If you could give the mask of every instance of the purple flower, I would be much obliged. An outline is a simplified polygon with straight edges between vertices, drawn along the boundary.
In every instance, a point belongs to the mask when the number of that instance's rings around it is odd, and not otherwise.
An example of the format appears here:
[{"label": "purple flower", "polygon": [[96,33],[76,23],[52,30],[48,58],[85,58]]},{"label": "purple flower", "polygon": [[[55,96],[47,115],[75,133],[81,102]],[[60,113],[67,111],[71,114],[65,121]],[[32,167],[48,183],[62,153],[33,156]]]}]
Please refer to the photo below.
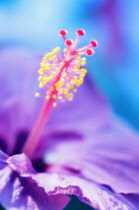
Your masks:
[{"label": "purple flower", "polygon": [[[29,160],[25,154],[20,154],[27,135],[31,129],[44,100],[33,97],[37,89],[36,78],[41,58],[33,55],[29,52],[17,49],[8,48],[1,50],[0,56],[0,133],[0,143],[1,147],[0,158],[0,203],[7,209],[13,210],[20,209],[60,210],[66,206],[70,199],[68,195],[75,195],[83,202],[97,209],[123,210],[138,209],[138,168],[138,136],[114,119],[105,100],[90,79],[87,77],[84,83],[80,88],[73,101],[62,103],[53,110],[44,131],[34,156]],[[35,172],[39,165],[41,172]]]}]

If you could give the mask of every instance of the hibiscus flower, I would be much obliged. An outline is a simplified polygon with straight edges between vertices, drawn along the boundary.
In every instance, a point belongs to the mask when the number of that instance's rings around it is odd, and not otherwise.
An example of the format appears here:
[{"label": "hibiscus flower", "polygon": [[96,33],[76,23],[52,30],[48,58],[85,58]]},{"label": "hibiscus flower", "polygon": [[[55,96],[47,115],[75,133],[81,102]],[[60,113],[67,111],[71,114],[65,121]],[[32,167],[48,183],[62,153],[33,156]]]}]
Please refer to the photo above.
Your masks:
[{"label": "hibiscus flower", "polygon": [[[44,100],[41,98],[35,98],[34,94],[37,90],[37,73],[41,57],[35,56],[30,52],[6,47],[6,49],[1,49],[0,56],[0,85],[1,89],[0,96],[0,145],[1,149],[0,154],[0,202],[3,207],[10,210],[17,209],[41,210],[45,209],[52,210],[60,210],[64,208],[70,200],[69,195],[74,195],[81,201],[97,209],[103,210],[107,209],[114,210],[130,210],[138,209],[138,161],[138,135],[133,133],[120,122],[113,117],[106,101],[88,76],[86,78],[76,94],[73,101],[61,103],[54,107],[37,145],[34,153],[27,152],[27,154],[22,153],[26,147],[26,139],[33,126]],[[31,152],[34,146],[32,141],[30,145]]]}]

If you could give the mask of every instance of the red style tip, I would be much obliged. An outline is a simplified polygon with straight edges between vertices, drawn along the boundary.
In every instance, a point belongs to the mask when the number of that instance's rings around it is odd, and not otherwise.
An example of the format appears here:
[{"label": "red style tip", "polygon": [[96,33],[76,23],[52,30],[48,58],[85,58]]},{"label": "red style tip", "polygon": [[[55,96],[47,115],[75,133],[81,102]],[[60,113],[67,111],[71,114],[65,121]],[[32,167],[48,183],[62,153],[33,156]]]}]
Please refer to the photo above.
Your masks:
[{"label": "red style tip", "polygon": [[60,29],[59,34],[63,36],[67,34],[67,31],[65,30],[61,30]]},{"label": "red style tip", "polygon": [[85,31],[81,29],[78,29],[76,32],[77,34],[81,36],[85,35]]},{"label": "red style tip", "polygon": [[91,42],[90,40],[90,44],[93,46],[91,47],[97,47],[98,46],[98,42],[94,40],[93,40]]},{"label": "red style tip", "polygon": [[87,49],[86,52],[86,53],[88,56],[92,56],[94,53],[95,52],[91,49]]},{"label": "red style tip", "polygon": [[67,39],[66,41],[65,39],[65,44],[69,46],[71,46],[73,43],[73,41],[69,39]]}]

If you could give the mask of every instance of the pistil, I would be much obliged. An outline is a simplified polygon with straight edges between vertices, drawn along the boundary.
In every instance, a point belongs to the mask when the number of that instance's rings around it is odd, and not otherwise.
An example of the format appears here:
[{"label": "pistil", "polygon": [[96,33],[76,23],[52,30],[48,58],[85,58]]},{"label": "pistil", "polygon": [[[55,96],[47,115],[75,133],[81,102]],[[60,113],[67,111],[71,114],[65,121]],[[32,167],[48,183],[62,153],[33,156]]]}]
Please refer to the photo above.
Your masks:
[{"label": "pistil", "polygon": [[98,43],[94,40],[92,40],[89,45],[79,49],[77,49],[77,45],[81,36],[85,35],[85,31],[81,29],[76,31],[77,35],[75,41],[69,40],[71,39],[66,39],[67,30],[60,30],[60,34],[63,38],[65,45],[64,54],[60,53],[60,48],[55,48],[52,52],[45,55],[41,64],[41,67],[38,72],[40,77],[38,78],[39,84],[39,88],[45,89],[46,96],[41,96],[39,92],[34,95],[37,97],[43,97],[45,100],[44,104],[37,119],[35,124],[26,141],[22,151],[24,153],[30,158],[32,159],[34,154],[35,153],[41,138],[41,135],[45,126],[47,122],[52,109],[52,107],[56,107],[59,101],[63,102],[67,100],[72,101],[74,94],[78,91],[74,86],[79,86],[83,83],[85,75],[88,71],[83,67],[86,63],[86,57],[81,58],[80,55],[85,55],[92,56],[95,52],[89,47],[96,47]]}]

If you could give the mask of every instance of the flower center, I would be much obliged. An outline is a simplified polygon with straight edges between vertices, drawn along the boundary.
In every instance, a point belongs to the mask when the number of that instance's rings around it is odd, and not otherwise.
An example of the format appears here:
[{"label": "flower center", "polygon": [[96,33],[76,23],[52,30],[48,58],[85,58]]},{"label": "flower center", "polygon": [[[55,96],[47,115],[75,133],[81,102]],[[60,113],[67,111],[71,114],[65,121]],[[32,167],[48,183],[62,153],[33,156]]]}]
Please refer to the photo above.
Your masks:
[{"label": "flower center", "polygon": [[38,71],[39,75],[38,79],[40,88],[44,88],[46,96],[41,96],[39,92],[34,95],[37,97],[41,97],[46,98],[44,105],[41,110],[36,122],[23,148],[22,152],[26,153],[31,159],[35,152],[40,140],[40,137],[47,120],[48,120],[52,107],[52,106],[56,106],[58,101],[63,101],[67,100],[71,101],[75,92],[77,92],[76,87],[80,86],[83,82],[85,75],[88,71],[83,67],[86,63],[86,57],[81,58],[82,54],[83,55],[93,56],[94,52],[90,47],[97,47],[97,42],[93,39],[87,46],[77,49],[77,46],[81,36],[85,35],[85,31],[81,29],[76,31],[77,35],[75,41],[69,40],[71,39],[66,39],[67,31],[62,29],[59,33],[63,38],[65,44],[65,48],[62,53],[59,48],[55,48],[52,52],[45,55],[41,63],[41,67]]},{"label": "flower center", "polygon": [[[73,98],[74,93],[78,91],[77,90],[76,87],[81,85],[83,83],[85,75],[88,71],[84,68],[83,68],[86,63],[86,59],[85,57],[81,58],[81,55],[86,55],[90,56],[94,54],[94,51],[89,47],[95,47],[97,46],[97,42],[93,40],[90,44],[82,48],[78,49],[77,50],[77,45],[81,36],[85,34],[84,30],[79,29],[78,31],[77,29],[77,36],[74,42],[71,40],[66,38],[67,31],[63,30],[60,31],[60,35],[63,37],[66,48],[61,52],[60,53],[60,48],[55,48],[52,52],[45,55],[41,64],[41,67],[38,72],[39,74],[38,80],[39,82],[39,88],[44,88],[46,93],[45,99],[49,100],[51,98],[55,99],[55,102],[51,105],[56,106],[56,101],[60,101],[58,100],[64,101],[69,100],[70,102]],[[38,97],[40,96],[40,93],[36,93],[35,96]]]}]

